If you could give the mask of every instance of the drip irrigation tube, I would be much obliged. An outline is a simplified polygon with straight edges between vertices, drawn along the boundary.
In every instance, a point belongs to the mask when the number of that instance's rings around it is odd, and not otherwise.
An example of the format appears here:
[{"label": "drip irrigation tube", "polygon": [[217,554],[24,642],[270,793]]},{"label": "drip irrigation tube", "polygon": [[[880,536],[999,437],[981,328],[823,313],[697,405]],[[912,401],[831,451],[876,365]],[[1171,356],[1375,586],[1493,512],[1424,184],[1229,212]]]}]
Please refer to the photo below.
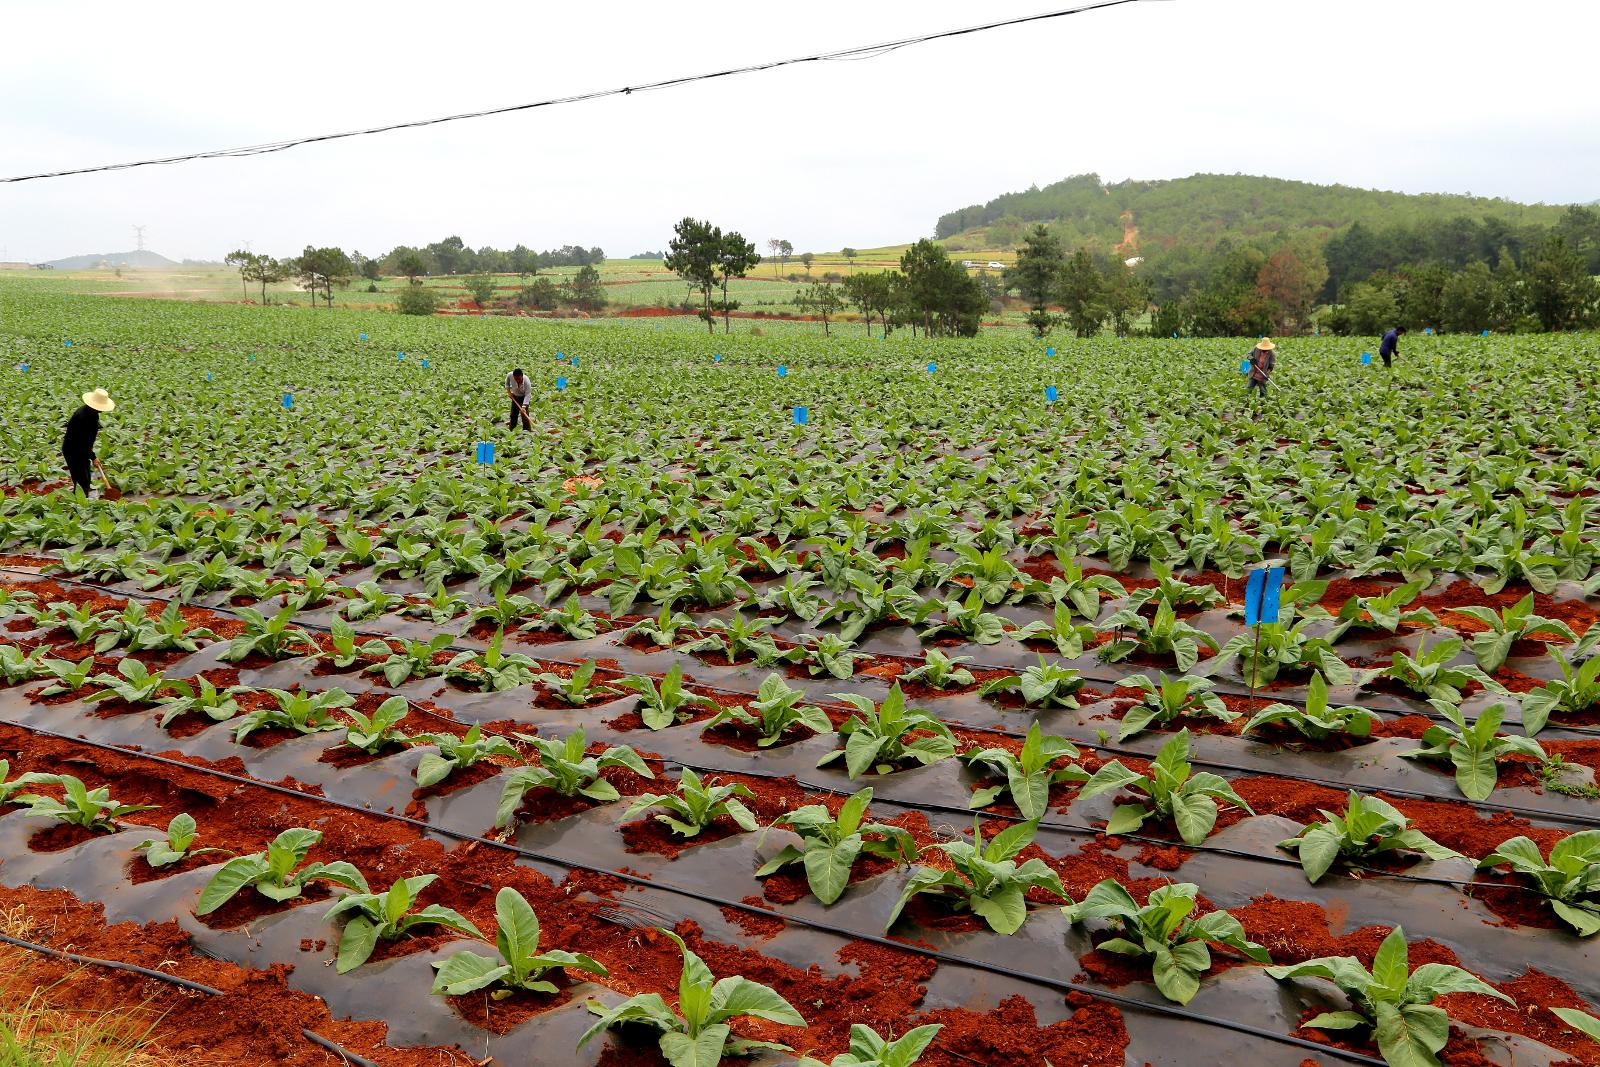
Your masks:
[{"label": "drip irrigation tube", "polygon": [[54,739],[79,744],[196,773],[365,816],[403,824],[458,841],[485,846],[558,867],[606,876],[646,890],[652,889],[693,900],[768,918],[777,917],[788,923],[846,939],[907,952],[953,966],[965,967],[1065,993],[1076,991],[1116,1006],[1119,1010],[1140,1011],[1229,1030],[1239,1034],[1373,1067],[1384,1067],[1383,1059],[1228,1019],[1206,1015],[1162,1001],[1147,1001],[1106,990],[1096,989],[975,958],[963,956],[796,915],[785,915],[738,900],[698,892],[681,886],[519,847],[513,844],[456,831],[407,816],[363,808],[358,805],[211,768],[0,719],[3,724]]},{"label": "drip irrigation tube", "polygon": [[[1422,791],[1388,786],[1385,791],[1397,796],[1426,801],[1449,800],[1489,814],[1503,812],[1527,818],[1592,828],[1600,825],[1600,820],[1576,814],[1459,798],[1445,798]],[[1102,752],[1142,760],[1152,759],[1151,754],[1107,744],[1081,736],[1069,735],[1067,739]],[[1269,773],[1263,770],[1191,755],[1189,763],[1248,776]],[[95,590],[103,594],[159,603],[174,603],[174,599],[139,593],[108,593],[104,587],[67,578],[67,584]],[[972,725],[952,720],[945,720],[951,727],[1023,741],[1027,734],[995,727]],[[751,692],[708,683],[692,682],[690,688],[739,697],[754,696]],[[1300,781],[1342,791],[1348,788],[1348,783],[1326,779],[1300,776]],[[540,662],[576,668],[580,663],[539,655]],[[450,643],[440,650],[480,654],[480,649]],[[357,630],[355,636],[394,640],[393,634]],[[201,608],[215,614],[238,619],[238,613],[227,608]],[[313,623],[299,623],[302,628],[330,634],[332,628]],[[48,576],[1,567],[0,572],[19,573],[38,579]],[[813,702],[819,706],[853,710],[846,705],[824,702]],[[613,669],[607,673],[627,674]],[[49,580],[62,581],[49,575]]]},{"label": "drip irrigation tube", "polygon": [[[157,980],[188,991],[217,996],[225,995],[223,990],[153,969],[119,961],[90,957],[54,948],[0,933],[0,943],[30,951],[49,957],[85,966],[94,966],[133,974]],[[308,1028],[301,1028],[302,1036],[322,1048],[342,1058],[344,1062],[355,1067],[379,1067],[381,1066],[348,1050]]]}]

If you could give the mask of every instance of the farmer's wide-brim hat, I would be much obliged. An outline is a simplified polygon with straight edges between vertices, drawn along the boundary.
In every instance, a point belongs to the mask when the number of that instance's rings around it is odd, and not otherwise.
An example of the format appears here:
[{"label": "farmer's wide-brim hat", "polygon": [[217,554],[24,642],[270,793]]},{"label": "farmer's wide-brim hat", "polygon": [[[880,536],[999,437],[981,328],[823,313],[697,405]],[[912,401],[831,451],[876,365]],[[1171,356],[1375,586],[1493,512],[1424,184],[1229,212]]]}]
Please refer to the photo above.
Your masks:
[{"label": "farmer's wide-brim hat", "polygon": [[1271,350],[1275,349],[1275,344],[1270,339],[1262,338],[1256,346],[1258,349]]},{"label": "farmer's wide-brim hat", "polygon": [[109,412],[115,409],[115,403],[103,388],[97,388],[82,395],[82,401],[91,408],[100,412]]}]

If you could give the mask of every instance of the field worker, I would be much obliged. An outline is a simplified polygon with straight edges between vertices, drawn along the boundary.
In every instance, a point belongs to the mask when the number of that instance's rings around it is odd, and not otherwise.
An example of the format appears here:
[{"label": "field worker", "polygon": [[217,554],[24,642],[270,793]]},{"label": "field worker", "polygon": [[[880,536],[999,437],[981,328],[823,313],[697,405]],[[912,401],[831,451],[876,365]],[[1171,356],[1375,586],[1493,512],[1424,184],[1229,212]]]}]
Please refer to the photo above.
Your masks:
[{"label": "field worker", "polygon": [[516,429],[520,418],[523,428],[531,430],[527,407],[531,394],[531,380],[524,372],[522,368],[516,368],[505,379],[505,389],[511,401],[511,408],[508,429]]},{"label": "field worker", "polygon": [[1397,326],[1384,334],[1380,343],[1379,353],[1386,368],[1391,366],[1391,359],[1398,354],[1398,347],[1400,336],[1408,332],[1404,326]]},{"label": "field worker", "polygon": [[83,403],[68,420],[62,444],[62,453],[74,485],[87,497],[91,489],[90,466],[96,462],[94,448],[100,425],[100,413],[113,411],[116,405],[103,388],[96,388],[81,395]]},{"label": "field worker", "polygon": [[1263,398],[1266,396],[1268,384],[1275,366],[1275,344],[1269,339],[1263,337],[1252,351],[1249,358],[1249,370],[1246,390],[1258,390]]}]

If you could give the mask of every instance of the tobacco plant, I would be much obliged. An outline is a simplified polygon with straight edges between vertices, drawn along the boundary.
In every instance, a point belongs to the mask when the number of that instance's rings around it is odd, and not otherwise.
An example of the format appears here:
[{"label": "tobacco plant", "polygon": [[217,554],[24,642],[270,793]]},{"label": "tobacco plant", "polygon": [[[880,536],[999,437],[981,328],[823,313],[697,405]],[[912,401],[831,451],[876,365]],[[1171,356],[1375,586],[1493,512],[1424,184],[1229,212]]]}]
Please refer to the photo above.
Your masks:
[{"label": "tobacco plant", "polygon": [[1190,736],[1187,728],[1172,737],[1161,748],[1148,773],[1140,776],[1114,759],[1101,767],[1083,786],[1078,797],[1084,799],[1125,788],[1144,796],[1145,800],[1116,805],[1105,832],[1110,835],[1135,832],[1150,818],[1173,822],[1183,840],[1190,845],[1202,844],[1215,825],[1220,804],[1230,803],[1249,812],[1253,810],[1222,777],[1210,772],[1193,772],[1189,762]]},{"label": "tobacco plant", "polygon": [[661,730],[692,718],[695,707],[717,707],[716,700],[684,688],[681,664],[675,661],[671,668],[662,678],[659,685],[649,675],[631,675],[621,680],[620,685],[639,694],[636,708],[646,726],[653,730]]},{"label": "tobacco plant", "polygon": [[1084,782],[1089,776],[1074,764],[1058,769],[1055,764],[1062,759],[1078,759],[1080,750],[1065,738],[1044,734],[1036,721],[1031,726],[1018,753],[1014,754],[1007,749],[974,747],[960,757],[968,764],[1005,776],[1004,783],[975,790],[969,802],[969,808],[986,808],[1007,793],[1024,818],[1037,821],[1047,813],[1050,787],[1059,782]]},{"label": "tobacco plant", "polygon": [[1027,667],[1018,675],[1003,676],[984,683],[979,690],[980,695],[987,696],[1018,689],[1025,705],[1047,707],[1077,708],[1079,705],[1075,695],[1086,684],[1080,672],[1039,656],[1037,663]]},{"label": "tobacco plant", "polygon": [[582,796],[598,803],[613,802],[621,797],[616,788],[600,776],[607,767],[621,767],[645,778],[653,778],[654,774],[630,746],[614,746],[597,755],[588,755],[584,731],[578,728],[562,740],[519,734],[517,738],[534,746],[538,760],[536,765],[515,768],[507,775],[497,811],[496,826],[503,827],[509,824],[526,793],[534,788],[548,788],[565,797]]},{"label": "tobacco plant", "polygon": [[920,710],[907,708],[904,695],[896,682],[880,706],[855,694],[833,694],[856,710],[837,730],[845,739],[844,747],[826,754],[816,763],[820,768],[844,756],[848,776],[854,780],[870,770],[880,775],[893,772],[901,762],[912,761],[927,765],[954,755],[954,737],[946,723]]},{"label": "tobacco plant", "polygon": [[871,788],[864,788],[846,800],[835,817],[821,804],[807,805],[780,816],[768,829],[785,828],[801,838],[800,846],[787,845],[755,872],[756,878],[766,878],[793,863],[803,864],[811,892],[826,906],[835,903],[847,887],[855,862],[864,853],[899,863],[910,863],[916,859],[917,848],[909,832],[899,826],[863,822],[873,794]]},{"label": "tobacco plant", "polygon": [[1011,934],[1020,929],[1027,916],[1026,892],[1038,888],[1063,898],[1067,896],[1055,871],[1035,857],[1018,864],[1014,858],[1033,841],[1038,821],[1013,824],[985,843],[979,818],[974,818],[973,841],[955,841],[931,846],[949,859],[950,869],[916,868],[884,926],[891,929],[906,905],[918,894],[937,894],[957,911],[969,911],[999,934]]},{"label": "tobacco plant", "polygon": [[446,733],[432,733],[416,735],[410,738],[408,743],[414,745],[434,745],[439,751],[424,754],[415,769],[415,778],[419,788],[426,788],[438,784],[459,769],[469,768],[488,755],[506,759],[515,759],[520,755],[515,747],[504,738],[483,734],[481,724],[474,723],[462,736]]},{"label": "tobacco plant", "polygon": [[315,862],[302,866],[310,850],[322,840],[322,832],[305,828],[291,828],[280,833],[262,852],[236,857],[222,866],[203,888],[196,906],[195,915],[202,916],[214,912],[244,888],[251,888],[271,901],[280,902],[299,897],[310,880],[321,880],[361,893],[370,892],[365,879],[353,865],[341,860],[328,863]]},{"label": "tobacco plant", "polygon": [[[475,937],[483,936],[472,922],[452,909],[434,903],[415,911],[411,910],[419,894],[438,878],[435,874],[397,878],[388,890],[380,893],[356,892],[346,894],[324,913],[324,921],[330,922],[341,917],[345,919],[338,946],[336,961],[337,973],[343,974],[360,966],[368,960],[380,941],[397,941],[419,926],[435,926]],[[461,953],[439,965],[442,974],[458,957],[469,953]]]},{"label": "tobacco plant", "polygon": [[780,742],[786,732],[795,727],[800,727],[819,734],[832,732],[833,726],[825,712],[813,705],[802,703],[805,695],[802,691],[789,687],[780,675],[773,673],[765,677],[748,708],[736,705],[721,707],[715,716],[705,723],[704,730],[730,723],[754,728],[759,732],[758,747],[765,748]]},{"label": "tobacco plant", "polygon": [[1126,888],[1109,878],[1093,886],[1080,903],[1070,903],[1062,909],[1069,922],[1079,924],[1090,918],[1107,919],[1120,934],[1095,946],[1102,951],[1151,961],[1154,982],[1164,998],[1179,1004],[1188,1004],[1199,990],[1201,978],[1211,965],[1210,944],[1226,947],[1255,962],[1270,963],[1270,955],[1262,946],[1249,940],[1238,920],[1225,911],[1212,911],[1197,917],[1199,887],[1190,883],[1165,884],[1150,892],[1147,903],[1141,907]]},{"label": "tobacco plant", "polygon": [[1367,709],[1359,707],[1332,707],[1329,702],[1326,682],[1320,672],[1314,672],[1308,686],[1308,693],[1304,707],[1275,702],[1257,711],[1243,727],[1242,734],[1255,733],[1267,725],[1281,724],[1292,728],[1312,741],[1321,741],[1340,733],[1361,738],[1369,737],[1373,726],[1382,720]]},{"label": "tobacco plant", "polygon": [[[466,949],[460,950],[445,960],[431,964],[437,971],[431,993],[458,996],[495,986],[490,998],[501,1001],[517,992],[558,993],[558,987],[546,977],[554,971],[569,969],[604,976],[610,972],[587,955],[555,949],[539,951],[540,925],[534,910],[520,893],[510,887],[502,887],[496,895],[496,945],[498,959],[485,957]],[[482,935],[463,919],[473,936]]]},{"label": "tobacco plant", "polygon": [[1567,835],[1550,848],[1548,859],[1541,855],[1538,845],[1526,836],[1513,837],[1503,842],[1479,863],[1480,870],[1504,866],[1527,882],[1545,899],[1557,916],[1572,927],[1582,938],[1600,933],[1600,830],[1586,830]]},{"label": "tobacco plant", "polygon": [[800,1058],[799,1067],[915,1067],[923,1053],[942,1028],[942,1024],[926,1024],[907,1031],[895,1040],[886,1039],[866,1025],[855,1023],[851,1027],[848,1051],[837,1055],[827,1063],[805,1055]]},{"label": "tobacco plant", "polygon": [[136,846],[136,851],[144,852],[146,861],[151,868],[160,868],[178,863],[189,857],[212,853],[229,854],[227,849],[209,847],[199,848],[193,847],[198,835],[195,820],[185,812],[172,817],[168,825],[165,838],[152,839]]},{"label": "tobacco plant", "polygon": [[664,809],[653,818],[684,838],[696,837],[718,817],[727,816],[743,831],[749,832],[758,829],[755,817],[739,798],[755,795],[743,784],[722,784],[713,776],[703,780],[691,768],[683,767],[676,792],[667,794],[646,793],[637,797],[624,814],[624,820],[654,808]]},{"label": "tobacco plant", "polygon": [[1335,864],[1356,868],[1377,857],[1397,851],[1418,852],[1433,860],[1459,858],[1460,854],[1436,842],[1411,826],[1404,815],[1386,802],[1376,797],[1365,797],[1353,790],[1348,794],[1346,811],[1341,815],[1320,808],[1324,821],[1310,825],[1298,835],[1280,842],[1278,847],[1296,853],[1309,883],[1316,884]]},{"label": "tobacco plant", "polygon": [[1485,800],[1491,795],[1498,782],[1498,760],[1508,755],[1524,755],[1543,762],[1546,757],[1541,745],[1529,738],[1510,736],[1497,733],[1504,719],[1505,705],[1496,704],[1480,711],[1475,722],[1468,726],[1459,707],[1447,701],[1435,699],[1429,702],[1448,722],[1430,726],[1422,736],[1423,748],[1399,754],[1404,758],[1446,761],[1454,765],[1456,782],[1463,795],[1472,800]]},{"label": "tobacco plant", "polygon": [[[22,807],[26,816],[51,819],[61,823],[96,831],[112,832],[116,830],[115,820],[136,812],[155,809],[157,805],[131,805],[118,802],[111,797],[109,787],[103,786],[89,790],[80,779],[71,775],[51,774],[33,778],[30,784],[59,784],[63,790],[62,800],[39,794],[22,794],[14,797],[11,802]],[[25,775],[18,779],[18,785],[30,776]]]},{"label": "tobacco plant", "polygon": [[1156,682],[1141,674],[1122,679],[1118,688],[1133,688],[1142,691],[1141,700],[1123,712],[1118,740],[1123,741],[1147,729],[1167,727],[1180,718],[1212,718],[1225,723],[1235,721],[1240,714],[1228,710],[1220,697],[1211,691],[1213,684],[1209,678],[1199,676],[1165,677]]}]

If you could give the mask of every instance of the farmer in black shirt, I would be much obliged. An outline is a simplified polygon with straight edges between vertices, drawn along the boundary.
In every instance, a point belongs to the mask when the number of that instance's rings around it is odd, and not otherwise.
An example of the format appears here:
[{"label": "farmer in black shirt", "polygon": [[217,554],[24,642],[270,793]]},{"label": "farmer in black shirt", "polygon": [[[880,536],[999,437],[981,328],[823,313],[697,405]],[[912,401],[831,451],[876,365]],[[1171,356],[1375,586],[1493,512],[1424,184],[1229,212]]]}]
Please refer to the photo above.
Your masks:
[{"label": "farmer in black shirt", "polygon": [[1407,332],[1405,326],[1398,326],[1385,333],[1381,339],[1379,353],[1386,368],[1390,367],[1392,358],[1398,354],[1399,337]]},{"label": "farmer in black shirt", "polygon": [[62,452],[73,483],[85,496],[91,491],[90,465],[95,462],[94,446],[100,426],[99,414],[114,410],[115,403],[102,387],[82,394],[83,405],[68,419],[62,444]]}]

